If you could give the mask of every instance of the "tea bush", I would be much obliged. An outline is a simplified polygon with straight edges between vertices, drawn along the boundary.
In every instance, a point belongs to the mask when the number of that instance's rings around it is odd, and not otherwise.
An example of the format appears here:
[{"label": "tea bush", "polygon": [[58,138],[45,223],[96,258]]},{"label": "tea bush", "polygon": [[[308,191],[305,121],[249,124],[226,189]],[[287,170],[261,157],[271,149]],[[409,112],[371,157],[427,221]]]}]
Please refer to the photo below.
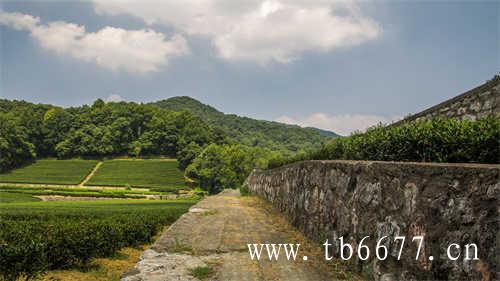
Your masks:
[{"label": "tea bush", "polygon": [[[100,189],[78,188],[52,187],[36,187],[30,186],[26,187],[12,186],[0,186],[0,192],[4,193],[33,195],[37,196],[46,195],[55,195],[77,197],[85,197],[128,198],[145,198],[145,195],[159,195],[162,194],[158,192],[144,191],[125,190],[115,189],[117,190],[109,189]],[[1,198],[0,202],[2,202]]]},{"label": "tea bush", "polygon": [[405,123],[397,126],[377,126],[369,129],[364,133],[356,133],[348,137],[335,139],[327,143],[319,150],[306,154],[301,154],[291,158],[279,158],[269,161],[269,169],[293,162],[303,160],[324,160],[333,159],[360,160],[433,162],[466,163],[474,162],[479,163],[499,163],[500,147],[500,118],[489,117],[478,121],[450,119],[437,119]]},{"label": "tea bush", "polygon": [[15,203],[4,204],[0,205],[0,279],[7,280],[15,280],[21,277],[28,279],[34,279],[48,269],[64,268],[87,265],[93,258],[111,256],[119,249],[126,246],[137,246],[148,242],[163,226],[173,222],[193,204],[195,200],[152,201],[148,200],[107,200],[102,201]]}]

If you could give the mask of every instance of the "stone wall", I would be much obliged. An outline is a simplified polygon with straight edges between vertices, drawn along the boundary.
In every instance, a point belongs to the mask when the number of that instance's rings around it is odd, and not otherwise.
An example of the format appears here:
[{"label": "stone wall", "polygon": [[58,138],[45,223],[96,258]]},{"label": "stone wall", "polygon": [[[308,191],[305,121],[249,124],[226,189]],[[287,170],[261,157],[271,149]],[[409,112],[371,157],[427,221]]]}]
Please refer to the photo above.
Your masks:
[{"label": "stone wall", "polygon": [[439,116],[451,118],[465,119],[469,119],[473,120],[483,118],[489,116],[500,116],[500,76],[495,76],[495,77],[482,85],[427,109],[421,112],[407,117],[400,121],[393,124],[415,120],[435,118]]},{"label": "stone wall", "polygon": [[[246,181],[252,193],[265,198],[288,216],[292,224],[312,239],[322,243],[327,239],[333,243],[332,252],[339,258],[339,247],[338,238],[342,236],[356,248],[359,241],[365,236],[369,235],[370,258],[364,262],[354,257],[346,263],[365,276],[378,280],[498,280],[499,242],[498,228],[500,187],[499,178],[500,165],[406,163],[398,162],[336,161],[303,161],[270,170],[254,170]],[[384,241],[390,250],[389,257],[384,261],[374,260],[375,241],[386,235],[391,236],[407,236],[400,261],[397,260],[398,244]],[[464,260],[464,250],[457,261],[447,259],[446,250],[450,243],[466,244],[477,243],[480,260]],[[416,260],[417,241],[410,243],[411,237],[420,235],[425,237],[420,259]]]}]

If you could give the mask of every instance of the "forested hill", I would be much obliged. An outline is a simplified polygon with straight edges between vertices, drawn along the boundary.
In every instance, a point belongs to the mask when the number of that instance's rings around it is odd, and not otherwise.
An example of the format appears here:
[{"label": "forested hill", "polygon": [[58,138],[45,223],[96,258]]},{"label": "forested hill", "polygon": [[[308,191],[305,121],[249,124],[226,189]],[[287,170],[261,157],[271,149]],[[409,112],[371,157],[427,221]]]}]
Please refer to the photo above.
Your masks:
[{"label": "forested hill", "polygon": [[253,168],[264,168],[275,163],[281,163],[285,157],[300,155],[305,155],[305,151],[320,147],[324,141],[332,138],[323,135],[316,129],[304,128],[224,114],[211,107],[202,104],[193,99],[181,97],[154,104],[140,104],[132,102],[105,102],[99,99],[92,104],[69,108],[0,99],[0,173],[5,172],[44,157],[72,158],[76,157],[91,158],[115,157],[128,155],[133,157],[156,156],[174,157],[178,159],[179,167],[185,171],[186,176],[198,182],[201,187],[214,194],[223,188],[235,187],[241,184]]},{"label": "forested hill", "polygon": [[153,103],[155,105],[162,108],[177,111],[187,110],[193,113],[214,127],[217,127],[225,131],[228,136],[240,143],[249,146],[253,146],[262,147],[288,154],[320,147],[327,139],[340,136],[333,132],[312,128],[304,128],[294,125],[289,125],[281,123],[254,119],[246,117],[241,117],[234,114],[225,114],[210,106],[202,103],[195,99],[185,96],[175,97]]}]

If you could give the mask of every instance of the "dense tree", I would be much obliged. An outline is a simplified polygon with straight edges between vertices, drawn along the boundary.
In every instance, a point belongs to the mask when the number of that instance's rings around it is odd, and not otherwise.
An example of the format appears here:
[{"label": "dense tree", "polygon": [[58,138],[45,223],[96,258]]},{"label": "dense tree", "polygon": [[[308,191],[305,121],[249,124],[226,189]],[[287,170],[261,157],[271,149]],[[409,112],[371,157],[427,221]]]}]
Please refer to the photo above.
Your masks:
[{"label": "dense tree", "polygon": [[187,110],[199,117],[214,128],[224,132],[231,139],[239,143],[247,146],[265,148],[289,156],[293,155],[302,150],[312,150],[319,149],[322,144],[334,137],[340,136],[330,131],[321,130],[314,128],[304,128],[294,125],[288,125],[276,122],[252,119],[231,114],[225,114],[210,106],[189,97],[183,97],[175,97],[153,103],[155,105],[162,108],[177,111]]},{"label": "dense tree", "polygon": [[186,169],[186,175],[191,178],[197,180],[201,188],[208,190],[211,194],[219,192],[222,188],[235,188],[240,186],[252,169],[263,163],[271,154],[265,154],[258,149],[252,148],[237,144],[218,145],[214,144],[210,144],[204,149],[199,154]]},{"label": "dense tree", "polygon": [[[116,103],[106,103],[101,100],[97,100],[90,106],[75,107],[66,109],[47,105],[40,105],[19,101],[0,100],[0,113],[7,122],[2,122],[1,134],[3,151],[2,160],[2,171],[17,166],[25,160],[30,161],[33,157],[19,157],[15,159],[12,150],[28,151],[34,148],[33,152],[42,157],[55,156],[62,158],[75,157],[104,157],[118,155],[142,156],[147,155],[160,155],[170,157],[175,157],[179,151],[189,144],[189,149],[197,148],[194,153],[186,154],[182,163],[182,167],[186,167],[195,157],[200,149],[210,143],[224,144],[228,141],[224,131],[214,129],[198,117],[187,111],[174,112],[149,105],[122,102]],[[27,144],[17,147],[11,144]]]},{"label": "dense tree", "polygon": [[28,141],[27,136],[23,127],[17,126],[7,114],[0,113],[0,173],[14,167],[17,167],[27,162],[33,161],[36,155],[34,145]]},{"label": "dense tree", "polygon": [[[89,106],[63,108],[54,106],[17,101],[0,100],[0,170],[5,171],[34,160],[36,156],[66,158],[77,157],[96,158],[126,155],[137,157],[154,155],[179,158],[179,169],[186,169],[186,174],[198,182],[200,186],[214,193],[224,188],[239,186],[253,167],[267,167],[269,158],[281,155],[291,155],[304,146],[314,142],[321,143],[326,137],[292,126],[286,126],[273,122],[257,121],[252,119],[223,114],[207,107],[204,114],[198,114],[201,109],[189,108],[190,101],[186,101],[187,108],[180,105],[173,110],[161,108],[155,105],[122,102],[114,103],[107,103],[99,99]],[[313,136],[310,141],[306,141],[308,134]],[[214,114],[223,119],[213,118]]]},{"label": "dense tree", "polygon": [[499,163],[500,118],[491,118],[475,121],[460,121],[451,119],[416,122],[390,127],[379,126],[346,138],[329,138],[327,132],[224,114],[185,96],[150,105],[124,102],[108,103],[98,99],[92,105],[67,108],[17,101],[0,100],[0,171],[4,172],[32,161],[37,157],[56,156],[60,158],[79,157],[111,157],[120,155],[139,156],[155,155],[179,158],[179,168],[184,169],[186,176],[198,182],[201,187],[215,194],[223,188],[238,187],[253,168],[276,167],[288,162],[309,159],[353,159],[374,160]]},{"label": "dense tree", "polygon": [[66,111],[61,108],[51,108],[45,112],[43,119],[43,130],[44,134],[43,135],[44,139],[43,144],[44,147],[43,152],[44,155],[50,155],[54,153],[54,150],[57,144],[64,140],[67,136],[67,134],[73,126],[73,115],[67,111]]},{"label": "dense tree", "polygon": [[198,144],[194,142],[191,142],[187,145],[183,146],[183,148],[178,151],[176,156],[179,163],[179,168],[183,170],[199,155],[202,149]]}]

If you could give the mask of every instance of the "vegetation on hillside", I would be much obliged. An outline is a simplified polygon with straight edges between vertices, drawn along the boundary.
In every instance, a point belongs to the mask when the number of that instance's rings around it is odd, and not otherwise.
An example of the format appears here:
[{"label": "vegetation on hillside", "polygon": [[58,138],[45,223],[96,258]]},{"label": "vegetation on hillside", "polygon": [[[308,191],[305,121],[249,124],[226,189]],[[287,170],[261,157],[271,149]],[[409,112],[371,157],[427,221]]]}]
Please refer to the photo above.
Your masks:
[{"label": "vegetation on hillside", "polygon": [[260,147],[279,152],[285,156],[289,156],[302,151],[317,149],[327,140],[332,137],[340,136],[332,132],[313,128],[304,128],[294,125],[289,125],[276,122],[261,120],[257,120],[232,114],[225,114],[208,105],[206,105],[192,98],[185,96],[180,97],[175,97],[153,103],[162,108],[177,111],[188,110],[215,128],[224,131],[230,138],[235,140],[239,143],[251,147]]},{"label": "vegetation on hillside", "polygon": [[320,150],[287,158],[277,158],[269,161],[269,168],[277,167],[291,162],[302,160],[316,160],[339,159],[363,160],[398,161],[467,163],[471,162],[480,163],[500,163],[500,118],[491,117],[475,121],[451,119],[437,119],[404,123],[396,126],[377,126],[369,129],[364,133],[355,133],[349,137],[335,139],[327,143]]},{"label": "vegetation on hillside", "polygon": [[21,277],[28,279],[33,279],[49,269],[67,268],[77,266],[87,266],[92,258],[112,256],[118,250],[127,246],[137,246],[148,242],[165,225],[173,222],[188,209],[196,200],[155,201],[143,200],[106,200],[102,201],[55,202],[6,203],[0,206],[0,280],[16,280]]},{"label": "vegetation on hillside", "polygon": [[0,191],[2,194],[11,193],[23,194],[40,196],[41,195],[53,195],[77,197],[89,197],[112,198],[145,198],[145,195],[161,195],[161,192],[153,191],[118,189],[97,189],[82,187],[84,188],[66,187],[23,186],[0,186]]},{"label": "vegetation on hillside", "polygon": [[20,193],[16,193],[4,192],[0,189],[0,203],[7,203],[26,202],[34,202],[39,201],[41,200],[29,194]]},{"label": "vegetation on hillside", "polygon": [[207,146],[186,170],[186,176],[198,179],[200,187],[212,194],[217,193],[224,188],[230,187],[235,188],[240,186],[255,166],[266,167],[263,162],[274,154],[271,152],[263,152],[262,150],[241,145],[218,145],[212,144]]},{"label": "vegetation on hillside", "polygon": [[185,188],[186,186],[183,173],[179,170],[177,161],[173,160],[152,159],[148,160],[105,160],[90,180],[85,185],[108,186],[119,186],[142,187],[146,188],[153,187],[169,187],[173,190]]},{"label": "vegetation on hillside", "polygon": [[97,161],[91,160],[78,160],[74,159],[70,160],[42,159],[44,160],[39,160],[35,163],[6,173],[0,174],[0,182],[11,183],[31,183],[54,184],[78,184],[87,176],[97,163]]},{"label": "vegetation on hillside", "polygon": [[[66,108],[18,101],[0,100],[0,168],[0,172],[5,172],[29,163],[43,157],[56,157],[63,159],[78,157],[87,158],[97,158],[121,156],[143,157],[152,156],[178,157],[180,169],[188,171],[189,176],[207,190],[215,192],[224,187],[237,187],[253,167],[265,168],[269,159],[282,155],[289,156],[299,152],[304,153],[306,148],[313,148],[328,139],[324,132],[271,122],[254,120],[221,113],[192,99],[181,97],[153,105],[122,102],[116,103],[106,103],[99,99],[89,106]],[[15,174],[1,176],[6,180]],[[171,108],[165,110],[157,105]],[[102,172],[107,169],[104,165]]]},{"label": "vegetation on hillside", "polygon": [[210,143],[227,143],[226,137],[219,134],[204,122],[189,112],[176,112],[165,110],[152,106],[130,103],[105,103],[101,100],[97,100],[92,106],[84,106],[65,109],[47,105],[40,105],[17,101],[0,100],[0,152],[2,156],[0,162],[0,171],[5,171],[31,161],[38,157],[56,156],[60,158],[81,157],[102,157],[120,155],[142,156],[147,155],[161,155],[175,157],[178,149],[192,142],[202,147]]}]

